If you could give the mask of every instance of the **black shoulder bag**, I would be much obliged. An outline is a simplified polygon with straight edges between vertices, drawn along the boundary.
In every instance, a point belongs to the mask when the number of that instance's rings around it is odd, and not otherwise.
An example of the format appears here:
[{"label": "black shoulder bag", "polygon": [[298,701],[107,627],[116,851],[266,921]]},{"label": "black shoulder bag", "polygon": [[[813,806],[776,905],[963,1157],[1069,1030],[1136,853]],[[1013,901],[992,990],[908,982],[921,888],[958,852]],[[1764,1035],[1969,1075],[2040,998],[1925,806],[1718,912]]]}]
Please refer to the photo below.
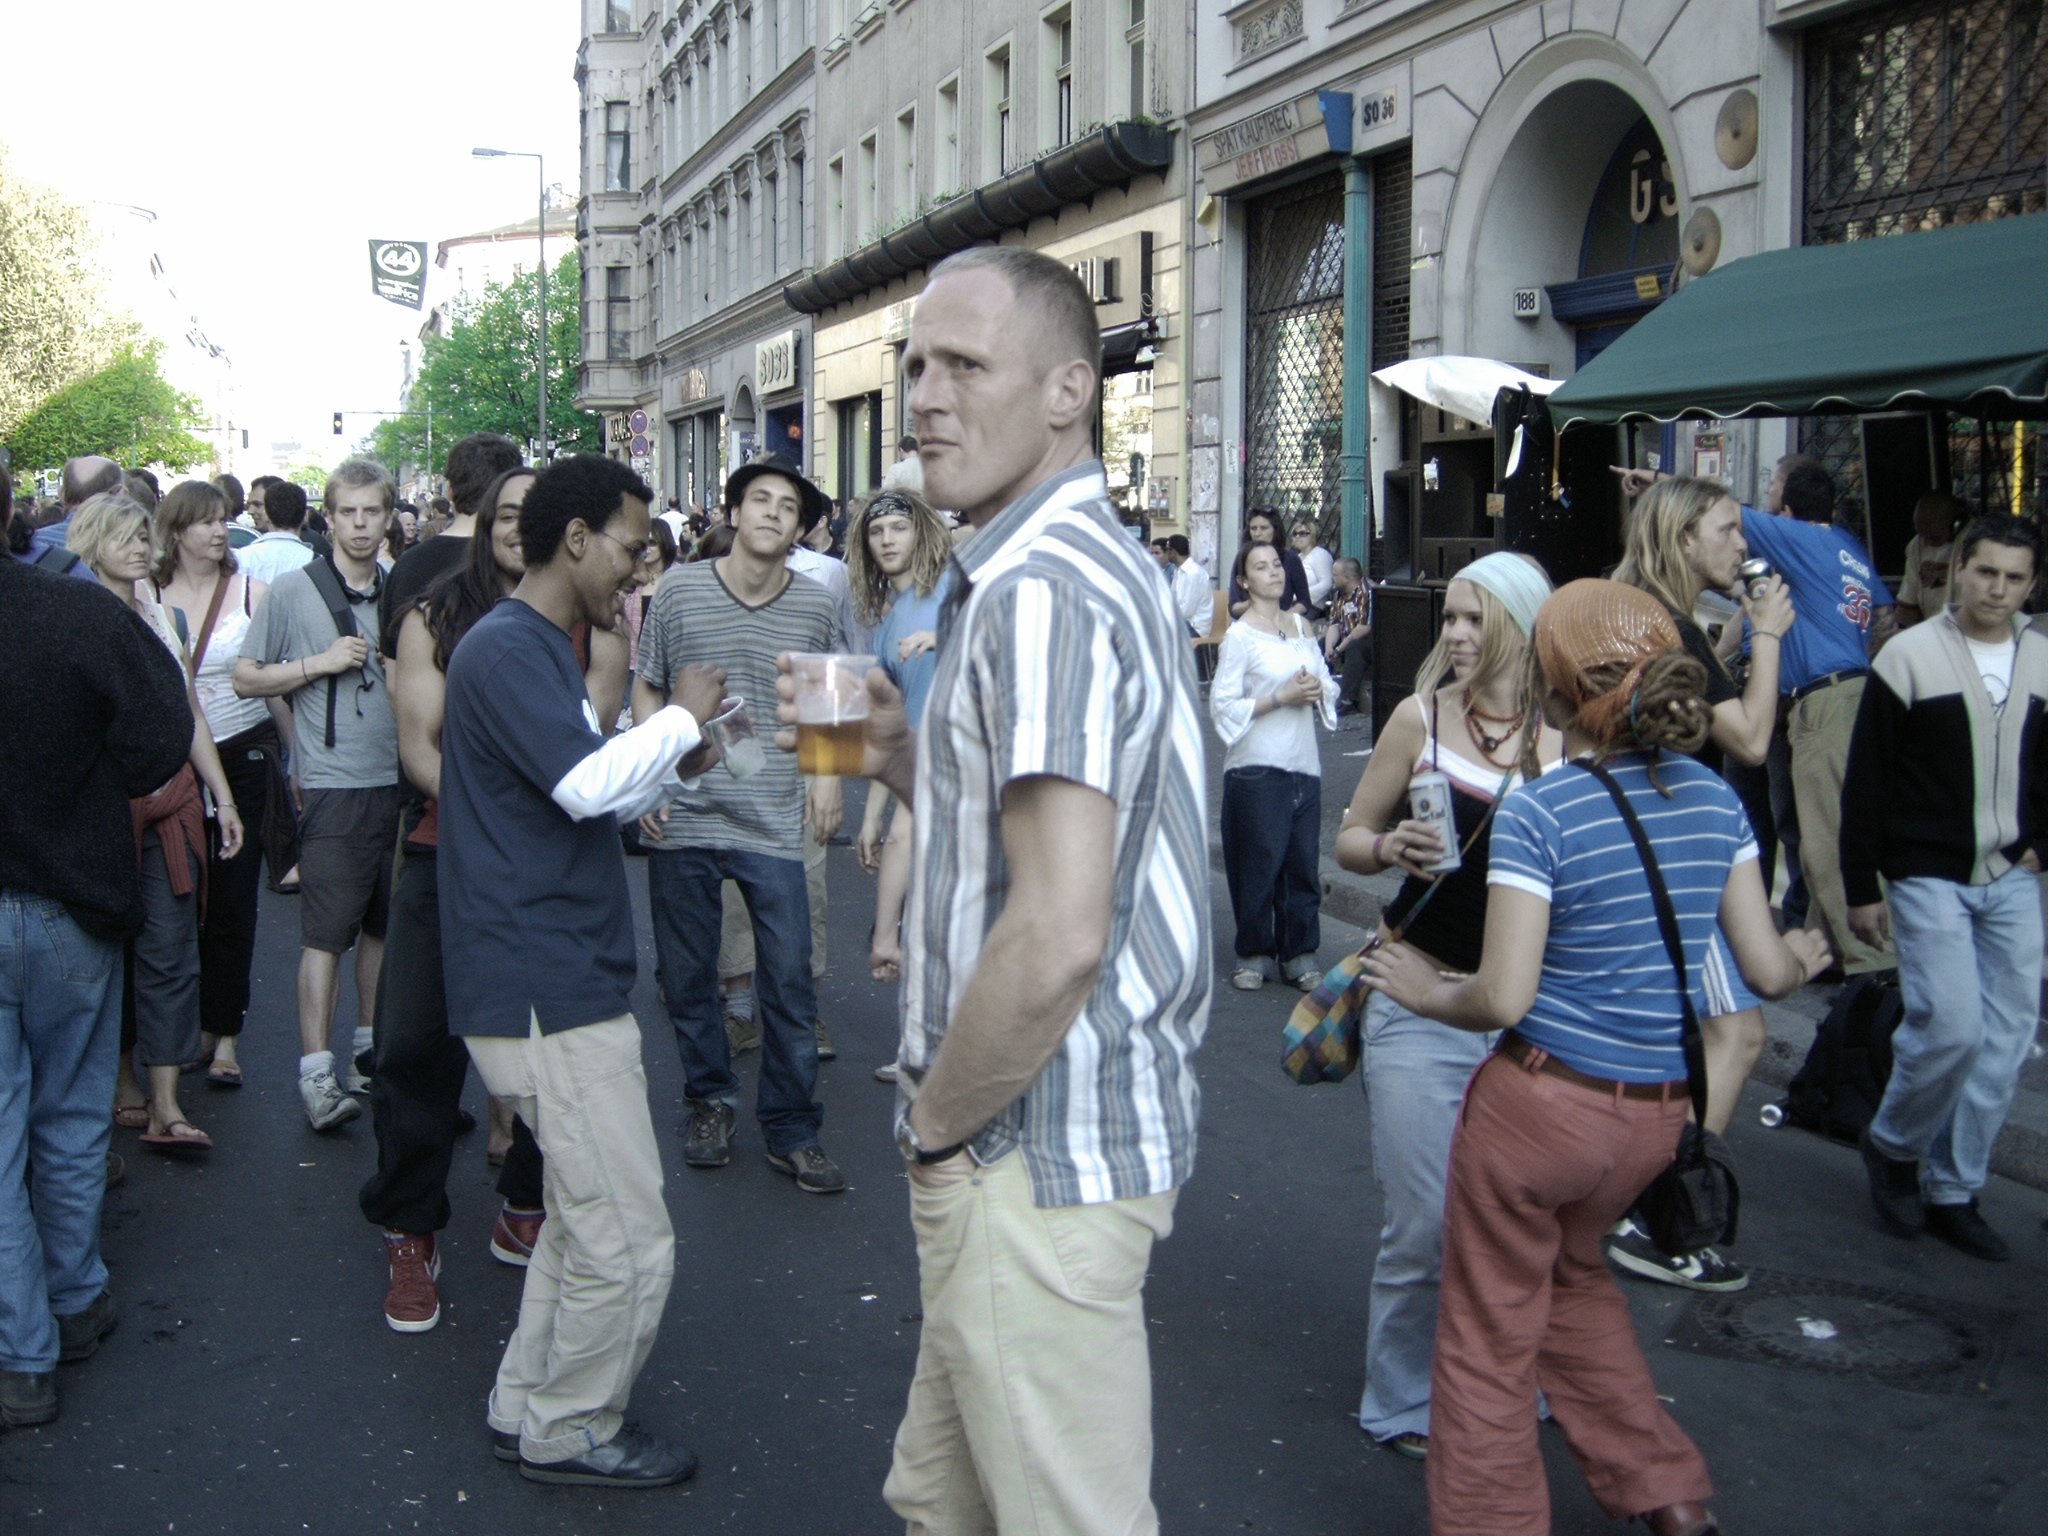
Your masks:
[{"label": "black shoulder bag", "polygon": [[1641,857],[1662,936],[1675,973],[1682,1010],[1682,1044],[1693,1116],[1682,1132],[1673,1162],[1656,1177],[1638,1200],[1636,1210],[1659,1248],[1670,1254],[1691,1253],[1718,1243],[1733,1243],[1737,1234],[1740,1198],[1739,1182],[1732,1157],[1723,1139],[1704,1128],[1707,1105],[1707,1081],[1701,1032],[1692,997],[1676,913],[1647,837],[1623,790],[1603,766],[1582,760],[1579,765],[1601,782],[1613,799]]}]

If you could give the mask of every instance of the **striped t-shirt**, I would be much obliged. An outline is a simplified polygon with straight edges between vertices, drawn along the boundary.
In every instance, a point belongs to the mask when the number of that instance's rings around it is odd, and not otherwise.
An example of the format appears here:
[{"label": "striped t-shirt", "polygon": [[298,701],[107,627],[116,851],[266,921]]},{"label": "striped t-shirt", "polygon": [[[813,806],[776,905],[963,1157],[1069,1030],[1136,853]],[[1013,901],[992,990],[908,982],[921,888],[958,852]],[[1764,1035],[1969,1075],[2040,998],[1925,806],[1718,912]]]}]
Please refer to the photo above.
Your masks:
[{"label": "striped t-shirt", "polygon": [[[714,561],[675,565],[662,580],[640,631],[639,676],[665,697],[687,664],[715,665],[727,669],[726,693],[744,698],[758,731],[770,730],[776,705],[777,655],[782,652],[831,652],[838,642],[838,603],[823,585],[793,572],[781,593],[756,607],[744,605],[726,586]],[[762,769],[743,781],[719,767],[670,792],[669,817],[658,847],[734,849],[788,858],[802,858],[805,788],[793,753],[770,751]]]},{"label": "striped t-shirt", "polygon": [[[1591,774],[1567,764],[1513,790],[1501,803],[1492,833],[1488,883],[1534,894],[1550,903],[1550,925],[1535,1002],[1515,1029],[1530,1042],[1583,1073],[1619,1081],[1666,1082],[1685,1078],[1680,1000],[1639,853],[1607,789]],[[1759,855],[1738,799],[1722,778],[1690,759],[1666,754],[1657,764],[1658,779],[1671,794],[1667,800],[1650,782],[1646,757],[1630,755],[1606,763],[1644,827],[1676,911],[1696,1007],[1723,891],[1734,864]]]},{"label": "striped t-shirt", "polygon": [[1052,776],[1097,790],[1115,803],[1112,928],[1100,977],[1057,1052],[1024,1093],[971,1141],[971,1154],[984,1165],[1021,1149],[1038,1206],[1072,1206],[1174,1190],[1192,1173],[1199,1095],[1191,1060],[1207,1025],[1212,974],[1205,750],[1191,646],[1150,555],[1117,522],[1099,463],[1090,461],[1050,480],[988,522],[956,556],[965,593],[941,613],[939,660],[918,739],[912,884],[905,927],[902,1117],[912,1090],[936,1057],[1009,890],[1001,820],[1004,786],[1023,777]]}]

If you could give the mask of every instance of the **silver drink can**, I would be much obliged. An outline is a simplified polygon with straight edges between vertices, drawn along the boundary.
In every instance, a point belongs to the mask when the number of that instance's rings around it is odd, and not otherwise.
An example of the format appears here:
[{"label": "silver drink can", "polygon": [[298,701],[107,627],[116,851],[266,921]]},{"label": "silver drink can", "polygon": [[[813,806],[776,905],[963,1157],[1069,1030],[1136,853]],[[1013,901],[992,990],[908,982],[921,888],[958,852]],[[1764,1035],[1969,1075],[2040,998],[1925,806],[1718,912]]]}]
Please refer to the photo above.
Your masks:
[{"label": "silver drink can", "polygon": [[1436,770],[1425,770],[1411,779],[1410,800],[1412,818],[1436,829],[1444,851],[1441,860],[1425,867],[1432,873],[1443,873],[1458,870],[1462,863],[1452,811],[1450,784],[1446,775]]},{"label": "silver drink can", "polygon": [[1738,582],[1744,593],[1753,600],[1759,596],[1761,584],[1777,574],[1774,565],[1766,558],[1758,556],[1744,560],[1738,568]]}]

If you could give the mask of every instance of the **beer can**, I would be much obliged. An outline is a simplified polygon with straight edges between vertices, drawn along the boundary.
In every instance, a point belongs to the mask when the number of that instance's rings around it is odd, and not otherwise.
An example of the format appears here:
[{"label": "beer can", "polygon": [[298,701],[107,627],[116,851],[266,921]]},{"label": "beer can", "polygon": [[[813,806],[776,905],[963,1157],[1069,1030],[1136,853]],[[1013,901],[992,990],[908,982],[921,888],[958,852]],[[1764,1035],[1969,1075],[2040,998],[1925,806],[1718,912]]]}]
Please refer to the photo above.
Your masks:
[{"label": "beer can", "polygon": [[1777,574],[1774,566],[1766,557],[1757,556],[1744,560],[1738,568],[1738,581],[1744,593],[1753,600],[1759,597],[1762,584]]},{"label": "beer can", "polygon": [[1436,770],[1424,770],[1410,781],[1410,802],[1412,819],[1435,827],[1445,853],[1440,860],[1425,867],[1432,873],[1443,873],[1458,870],[1462,863],[1452,811],[1450,785],[1447,776]]}]

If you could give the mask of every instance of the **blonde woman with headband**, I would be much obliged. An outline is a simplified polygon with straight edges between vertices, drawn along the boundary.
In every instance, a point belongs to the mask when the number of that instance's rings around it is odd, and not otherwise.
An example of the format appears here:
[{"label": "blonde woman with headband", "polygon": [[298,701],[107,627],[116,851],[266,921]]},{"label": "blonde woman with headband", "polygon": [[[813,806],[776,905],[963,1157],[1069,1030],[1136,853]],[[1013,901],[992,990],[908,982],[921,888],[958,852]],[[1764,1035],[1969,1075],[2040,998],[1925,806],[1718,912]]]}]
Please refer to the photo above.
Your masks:
[{"label": "blonde woman with headband", "polygon": [[[1765,760],[1776,724],[1782,643],[1795,618],[1789,587],[1775,574],[1758,583],[1754,592],[1740,590],[1739,568],[1747,555],[1740,506],[1719,482],[1692,478],[1659,479],[1630,509],[1625,555],[1613,579],[1644,591],[1665,607],[1684,649],[1703,669],[1710,725],[1707,739],[1692,756],[1718,774],[1728,760],[1752,768]],[[1723,938],[1717,934],[1700,982],[1705,996],[1701,1024],[1709,1088],[1706,1130],[1725,1135],[1740,1093],[1763,1048],[1767,1033],[1760,1001],[1745,985]],[[1636,1276],[1699,1291],[1734,1292],[1748,1285],[1747,1274],[1712,1248],[1668,1255],[1650,1238],[1648,1226],[1630,1213],[1609,1237],[1609,1258]],[[1692,615],[1701,593],[1738,594],[1749,631],[1751,662],[1747,683],[1739,689]]]},{"label": "blonde woman with headband", "polygon": [[[1611,1518],[1639,1517],[1656,1536],[1718,1536],[1706,1460],[1661,1404],[1620,1289],[1602,1256],[1602,1237],[1674,1154],[1688,1111],[1683,993],[1661,933],[1649,873],[1617,800],[1642,824],[1675,913],[1688,979],[1702,967],[1718,925],[1751,987],[1766,997],[1785,996],[1828,963],[1827,944],[1815,933],[1777,934],[1757,870],[1755,845],[1733,789],[1692,758],[1711,729],[1703,666],[1685,653],[1665,607],[1645,593],[1612,581],[1573,581],[1543,604],[1531,634],[1537,664],[1527,704],[1563,733],[1567,762],[1510,791],[1494,817],[1483,950],[1476,974],[1451,980],[1431,958],[1397,942],[1365,956],[1367,980],[1407,1010],[1477,1034],[1508,1031],[1472,1079],[1459,1115],[1445,1202],[1443,1282],[1432,1377],[1432,1434],[1427,1474],[1432,1532],[1539,1536],[1552,1528],[1536,1419],[1539,1383],[1595,1498]],[[1532,770],[1538,749],[1525,742],[1523,765]]]},{"label": "blonde woman with headband", "polygon": [[[1521,780],[1525,741],[1554,764],[1562,739],[1529,716],[1525,703],[1525,660],[1530,627],[1551,586],[1538,564],[1523,556],[1496,552],[1463,569],[1447,588],[1441,636],[1418,675],[1416,692],[1395,709],[1361,779],[1336,841],[1337,861],[1358,874],[1398,869],[1406,876],[1378,931],[1382,943],[1401,931],[1436,969],[1467,974],[1478,968],[1485,909],[1489,818],[1500,797]],[[1417,1016],[1383,993],[1374,993],[1362,1017],[1374,1176],[1384,1211],[1371,1285],[1365,1385],[1358,1421],[1376,1441],[1414,1459],[1426,1456],[1430,1429],[1430,1374],[1440,1276],[1444,1187],[1457,1111],[1467,1080],[1483,1060],[1491,1040]],[[1446,778],[1461,865],[1438,882],[1430,870],[1444,850],[1433,827],[1404,813],[1413,778],[1432,770]]]}]

